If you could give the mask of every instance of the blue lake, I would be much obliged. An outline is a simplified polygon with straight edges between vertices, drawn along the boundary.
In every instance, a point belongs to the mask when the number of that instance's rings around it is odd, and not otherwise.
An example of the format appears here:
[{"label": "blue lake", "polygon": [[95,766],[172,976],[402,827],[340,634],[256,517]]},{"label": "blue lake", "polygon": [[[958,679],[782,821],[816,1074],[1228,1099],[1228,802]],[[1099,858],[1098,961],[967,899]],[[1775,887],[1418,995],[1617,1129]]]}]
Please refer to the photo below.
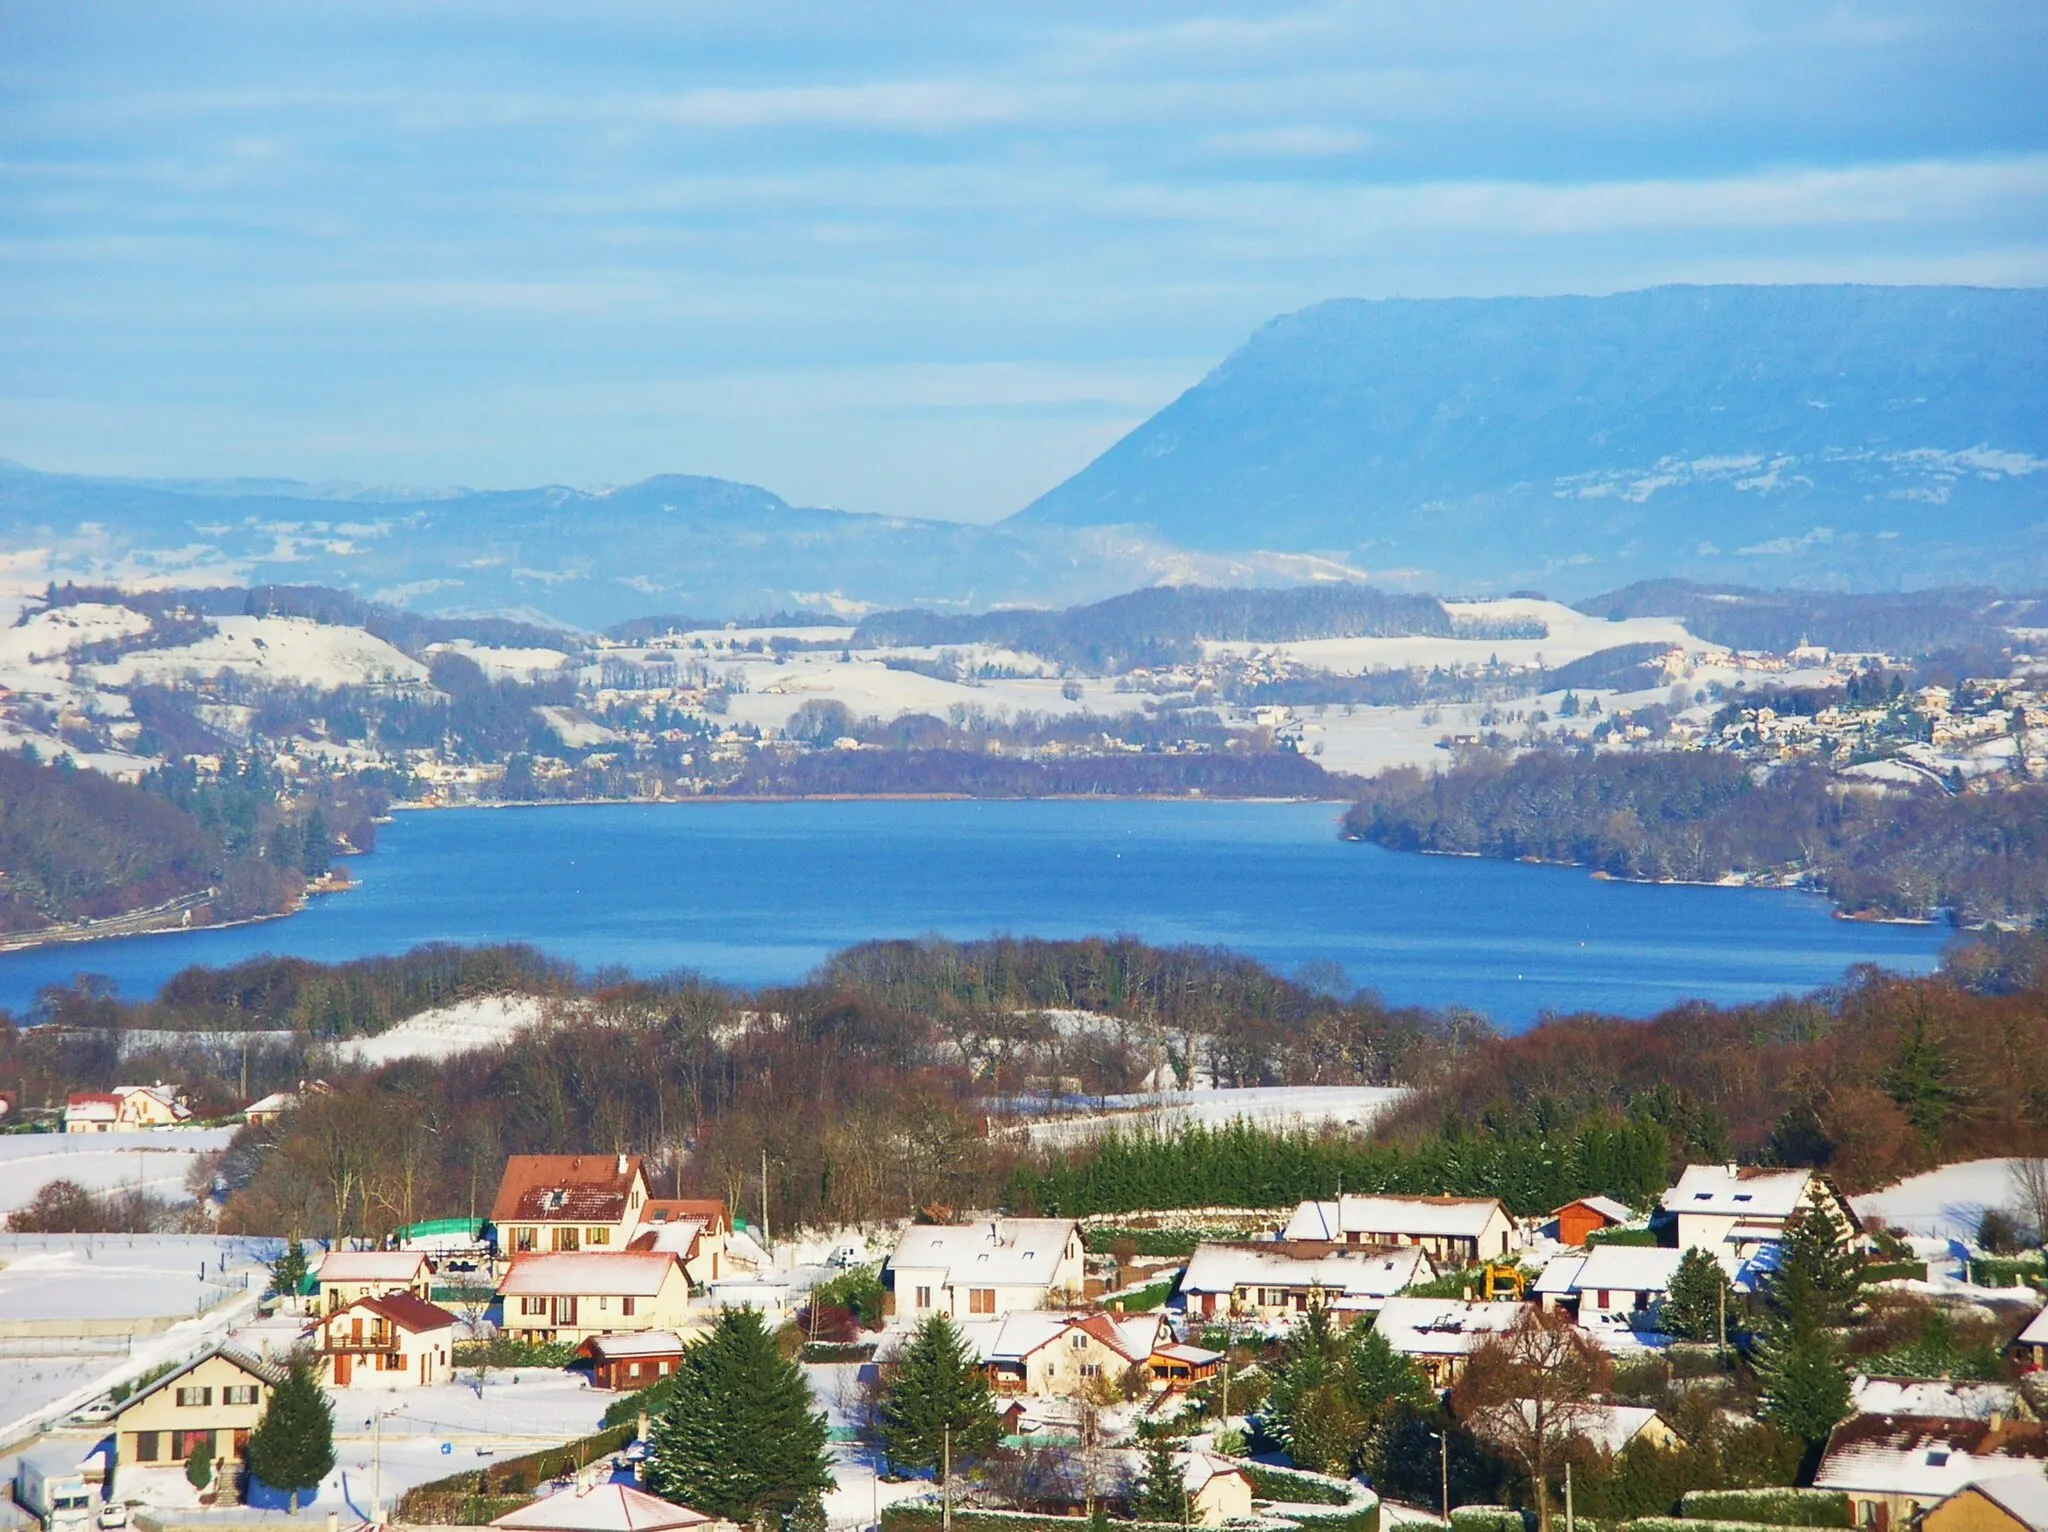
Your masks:
[{"label": "blue lake", "polygon": [[1789,892],[1620,884],[1578,870],[1390,853],[1337,839],[1337,806],[1293,803],[904,801],[583,806],[404,813],[382,830],[376,853],[347,863],[360,886],[281,922],[39,949],[0,956],[0,1004],[24,1015],[38,989],[85,971],[112,977],[123,996],[146,997],[179,968],[282,952],[326,961],[400,951],[423,942],[526,942],[580,965],[655,974],[686,967],[741,984],[796,980],[834,949],[876,937],[1131,934],[1157,944],[1212,944],[1245,952],[1288,974],[1311,961],[1340,963],[1351,985],[1373,987],[1395,1003],[1469,1006],[1513,1027],[1547,1010],[1594,1009],[1641,1017],[1688,996],[1727,1003],[1819,988],[1862,961],[1917,973],[1934,968],[1946,929],[1837,921],[1821,899]]}]

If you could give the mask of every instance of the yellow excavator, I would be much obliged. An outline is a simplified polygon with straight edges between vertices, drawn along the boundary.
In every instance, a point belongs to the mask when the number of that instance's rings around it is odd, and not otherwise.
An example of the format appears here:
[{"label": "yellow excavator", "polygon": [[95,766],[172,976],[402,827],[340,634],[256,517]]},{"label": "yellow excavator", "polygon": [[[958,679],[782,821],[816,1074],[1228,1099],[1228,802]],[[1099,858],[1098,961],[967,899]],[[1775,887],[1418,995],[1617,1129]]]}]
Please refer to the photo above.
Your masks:
[{"label": "yellow excavator", "polygon": [[1525,1275],[1518,1265],[1506,1263],[1488,1263],[1483,1274],[1483,1289],[1485,1300],[1489,1302],[1510,1298],[1520,1302],[1525,1296]]}]

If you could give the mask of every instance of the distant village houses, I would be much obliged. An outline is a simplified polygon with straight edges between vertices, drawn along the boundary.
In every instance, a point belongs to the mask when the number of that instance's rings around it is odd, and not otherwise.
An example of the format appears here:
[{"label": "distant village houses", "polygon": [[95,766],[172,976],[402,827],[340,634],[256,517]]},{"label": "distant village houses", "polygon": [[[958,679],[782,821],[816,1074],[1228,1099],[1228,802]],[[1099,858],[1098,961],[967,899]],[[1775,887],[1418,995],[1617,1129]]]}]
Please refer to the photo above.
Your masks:
[{"label": "distant village houses", "polygon": [[1413,1197],[1345,1195],[1333,1200],[1302,1202],[1281,1232],[1284,1240],[1375,1246],[1417,1245],[1439,1264],[1465,1265],[1506,1256],[1522,1244],[1520,1229],[1498,1199],[1442,1196]]},{"label": "distant village houses", "polygon": [[884,1279],[893,1296],[895,1314],[912,1324],[936,1312],[956,1318],[988,1318],[1020,1310],[1044,1309],[1061,1300],[1080,1297],[1085,1290],[1082,1241],[1074,1220],[999,1218],[958,1225],[913,1225],[905,1230],[886,1266]]}]

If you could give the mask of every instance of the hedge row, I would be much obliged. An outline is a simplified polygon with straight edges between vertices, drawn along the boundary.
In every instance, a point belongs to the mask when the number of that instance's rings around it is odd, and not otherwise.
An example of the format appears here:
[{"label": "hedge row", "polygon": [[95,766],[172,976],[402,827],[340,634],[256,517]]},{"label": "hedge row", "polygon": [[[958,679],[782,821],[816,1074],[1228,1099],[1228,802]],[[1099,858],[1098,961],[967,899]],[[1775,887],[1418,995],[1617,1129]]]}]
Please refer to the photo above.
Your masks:
[{"label": "hedge row", "polygon": [[1524,1512],[1511,1507],[1492,1505],[1467,1505],[1453,1508],[1450,1515],[1450,1532],[1523,1532],[1532,1518],[1527,1518]]},{"label": "hedge row", "polygon": [[1379,1532],[1381,1512],[1376,1496],[1373,1503],[1345,1512],[1333,1515],[1297,1515],[1290,1513],[1280,1518],[1307,1532]]},{"label": "hedge row", "polygon": [[1645,1227],[1611,1227],[1592,1232],[1585,1241],[1586,1247],[1609,1246],[1639,1248],[1650,1248],[1659,1246],[1661,1242],[1656,1231]]},{"label": "hedge row", "polygon": [[1777,1525],[1772,1523],[1732,1520],[1711,1520],[1702,1518],[1653,1516],[1634,1519],[1622,1525],[1630,1532],[1762,1532]]},{"label": "hedge row", "polygon": [[1291,1470],[1247,1462],[1239,1464],[1249,1479],[1255,1496],[1263,1500],[1300,1504],[1349,1506],[1357,1497],[1350,1488],[1329,1479]]},{"label": "hedge row", "polygon": [[1860,1273],[1861,1282],[1872,1283],[1900,1279],[1927,1280],[1927,1266],[1925,1262],[1908,1260],[1891,1261],[1866,1263]]},{"label": "hedge row", "polygon": [[1851,1505],[1845,1494],[1826,1490],[1777,1487],[1773,1488],[1695,1490],[1681,1497],[1681,1515],[1689,1521],[1704,1520],[1768,1524],[1787,1527],[1848,1528],[1855,1524]]},{"label": "hedge row", "polygon": [[617,1451],[635,1438],[636,1426],[627,1423],[560,1446],[498,1462],[414,1487],[402,1497],[396,1512],[401,1522],[474,1525],[444,1513],[467,1502],[509,1499],[511,1503],[492,1513],[496,1516],[527,1502],[541,1484],[578,1470],[597,1458]]},{"label": "hedge row", "polygon": [[529,1504],[532,1497],[524,1495],[491,1496],[453,1491],[442,1491],[422,1486],[407,1492],[402,1498],[397,1513],[399,1521],[412,1524],[472,1527],[489,1525],[499,1517]]},{"label": "hedge row", "polygon": [[[1057,1516],[993,1510],[964,1511],[956,1508],[951,1516],[956,1532],[1073,1532],[1090,1524],[1086,1516]],[[883,1507],[880,1532],[922,1532],[942,1524],[942,1507],[921,1500]],[[1115,1526],[1135,1532],[1184,1532],[1179,1523],[1117,1521]]]}]

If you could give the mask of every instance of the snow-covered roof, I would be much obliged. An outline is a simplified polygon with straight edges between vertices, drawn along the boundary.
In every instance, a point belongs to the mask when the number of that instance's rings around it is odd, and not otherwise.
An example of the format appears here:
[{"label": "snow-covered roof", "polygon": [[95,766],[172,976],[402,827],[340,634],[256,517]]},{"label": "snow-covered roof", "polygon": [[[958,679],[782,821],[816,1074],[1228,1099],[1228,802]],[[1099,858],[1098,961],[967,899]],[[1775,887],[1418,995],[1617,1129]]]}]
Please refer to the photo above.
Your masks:
[{"label": "snow-covered roof", "polygon": [[1243,1466],[1233,1461],[1200,1451],[1187,1453],[1182,1463],[1183,1482],[1187,1495],[1197,1495],[1211,1482],[1219,1477],[1232,1476],[1248,1478]]},{"label": "snow-covered roof", "polygon": [[1969,1486],[1977,1493],[1990,1499],[2034,1532],[2048,1532],[2048,1478],[2032,1471],[2001,1475]]},{"label": "snow-covered roof", "polygon": [[327,1252],[322,1258],[317,1269],[320,1283],[393,1281],[409,1282],[417,1277],[426,1264],[424,1255],[416,1251],[350,1251],[337,1250]]},{"label": "snow-covered roof", "polygon": [[1180,1283],[1183,1293],[1230,1293],[1241,1287],[1265,1285],[1292,1288],[1316,1288],[1346,1296],[1386,1297],[1434,1274],[1434,1268],[1420,1247],[1348,1247],[1315,1241],[1199,1243]]},{"label": "snow-covered roof", "polygon": [[[1564,1423],[1557,1427],[1561,1432],[1582,1438],[1608,1454],[1620,1453],[1660,1416],[1654,1408],[1588,1402],[1572,1406]],[[1528,1400],[1514,1401],[1526,1424],[1533,1428],[1535,1404]]]},{"label": "snow-covered roof", "polygon": [[1745,1219],[1785,1220],[1798,1210],[1807,1197],[1812,1174],[1806,1170],[1769,1171],[1726,1165],[1688,1165],[1675,1185],[1663,1194],[1662,1206],[1670,1212],[1735,1216]]},{"label": "snow-covered roof", "polygon": [[664,1529],[696,1527],[713,1521],[712,1516],[680,1506],[620,1483],[608,1482],[585,1489],[569,1488],[496,1518],[490,1525],[525,1532],[660,1532]]},{"label": "snow-covered roof", "polygon": [[[1559,1258],[1549,1263],[1538,1280],[1537,1291],[1610,1290],[1664,1292],[1686,1252],[1678,1249],[1654,1247],[1608,1246],[1595,1246],[1586,1256]],[[1569,1286],[1560,1289],[1552,1285],[1554,1269],[1570,1265]]]},{"label": "snow-covered roof", "polygon": [[679,1265],[671,1252],[562,1252],[519,1255],[497,1290],[504,1296],[655,1296]]},{"label": "snow-covered roof", "polygon": [[2013,1384],[1989,1382],[1962,1382],[1858,1376],[1851,1383],[1851,1399],[1858,1414],[1957,1418],[1987,1420],[1994,1414],[2009,1416],[2017,1412],[2017,1389]]},{"label": "snow-covered roof", "polygon": [[1465,1355],[1489,1336],[1510,1328],[1527,1309],[1527,1304],[1507,1302],[1470,1302],[1454,1299],[1410,1298],[1391,1297],[1382,1305],[1375,1320],[1375,1327],[1397,1353],[1423,1355]]},{"label": "snow-covered roof", "polygon": [[205,1363],[217,1357],[229,1363],[253,1378],[274,1387],[283,1381],[286,1373],[282,1367],[257,1357],[235,1346],[224,1344],[204,1352],[171,1371],[140,1387],[117,1407],[116,1419],[132,1410],[142,1402],[177,1382]]},{"label": "snow-covered roof", "polygon": [[1177,1343],[1155,1346],[1153,1355],[1172,1361],[1194,1366],[1202,1366],[1222,1361],[1222,1353],[1186,1343]]},{"label": "snow-covered roof", "polygon": [[709,1224],[703,1217],[689,1217],[651,1224],[643,1223],[631,1242],[631,1249],[665,1251],[687,1256]]},{"label": "snow-covered roof", "polygon": [[679,1355],[685,1345],[674,1331],[649,1331],[628,1334],[605,1334],[587,1339],[579,1349],[583,1354],[602,1359],[618,1359],[638,1357]]},{"label": "snow-covered roof", "polygon": [[1629,1222],[1634,1216],[1633,1211],[1626,1205],[1613,1198],[1602,1195],[1593,1195],[1575,1199],[1554,1211],[1559,1214],[1571,1207],[1582,1206],[1599,1213],[1616,1224]]},{"label": "snow-covered roof", "polygon": [[2037,1314],[2016,1337],[2016,1342],[2031,1345],[2048,1345],[2048,1308],[2044,1308],[2041,1313]]},{"label": "snow-covered roof", "polygon": [[244,1115],[281,1113],[298,1105],[299,1097],[295,1092],[279,1091],[270,1094],[244,1108]]},{"label": "snow-covered roof", "polygon": [[1817,1488],[1910,1496],[1929,1504],[1979,1481],[2022,1472],[2038,1476],[2048,1472],[2048,1427],[2033,1421],[2003,1420],[1997,1423],[1970,1419],[1859,1415],[1838,1426],[1830,1438],[1814,1481]]},{"label": "snow-covered roof", "polygon": [[1502,1209],[1498,1200],[1441,1196],[1397,1197],[1369,1195],[1346,1195],[1334,1200],[1301,1202],[1282,1234],[1285,1240],[1342,1240],[1353,1233],[1368,1238],[1382,1236],[1479,1238]]},{"label": "snow-covered roof", "polygon": [[1158,1315],[1116,1316],[1097,1313],[1018,1311],[997,1319],[960,1322],[958,1326],[969,1348],[984,1362],[1020,1364],[1029,1356],[1074,1329],[1080,1329],[1134,1363],[1150,1356],[1160,1337],[1162,1322]]},{"label": "snow-covered roof", "polygon": [[959,1225],[913,1225],[906,1229],[889,1263],[891,1268],[942,1271],[942,1285],[1050,1287],[1066,1252],[1068,1242],[1077,1236],[1073,1220],[1004,1218]]}]

